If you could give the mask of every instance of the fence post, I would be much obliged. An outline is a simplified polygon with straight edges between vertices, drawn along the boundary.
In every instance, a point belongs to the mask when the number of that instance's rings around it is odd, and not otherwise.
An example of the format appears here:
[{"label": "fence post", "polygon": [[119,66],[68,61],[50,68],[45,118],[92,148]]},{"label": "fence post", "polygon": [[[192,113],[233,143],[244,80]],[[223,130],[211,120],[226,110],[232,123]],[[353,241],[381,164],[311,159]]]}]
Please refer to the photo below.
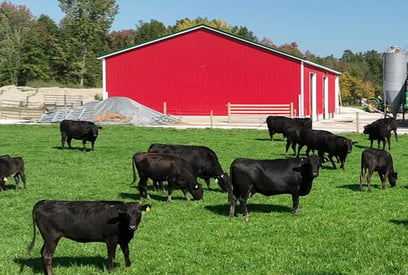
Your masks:
[{"label": "fence post", "polygon": [[359,133],[359,114],[360,113],[356,112],[356,132]]},{"label": "fence post", "polygon": [[213,126],[213,110],[210,110],[210,127],[212,130]]},{"label": "fence post", "polygon": [[167,115],[167,103],[165,102],[163,102],[163,114],[166,115]]},{"label": "fence post", "polygon": [[293,102],[290,102],[290,117],[292,118],[294,114],[293,113]]},{"label": "fence post", "polygon": [[230,115],[231,109],[231,105],[228,101],[227,105],[227,109],[228,123],[230,123]]}]

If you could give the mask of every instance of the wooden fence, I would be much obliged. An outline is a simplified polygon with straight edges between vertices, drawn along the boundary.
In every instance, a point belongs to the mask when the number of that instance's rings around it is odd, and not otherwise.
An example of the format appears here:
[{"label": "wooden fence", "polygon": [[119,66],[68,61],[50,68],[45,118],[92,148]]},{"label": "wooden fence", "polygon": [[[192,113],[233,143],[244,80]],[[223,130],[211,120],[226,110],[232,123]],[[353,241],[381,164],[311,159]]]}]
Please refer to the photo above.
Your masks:
[{"label": "wooden fence", "polygon": [[43,113],[59,109],[67,108],[70,109],[78,107],[83,105],[83,95],[43,95],[43,102],[30,102],[11,100],[4,99],[0,100],[0,119],[13,119],[32,120],[40,118]]},{"label": "wooden fence", "polygon": [[257,121],[265,120],[266,116],[271,115],[280,115],[284,116],[293,117],[294,115],[293,103],[285,104],[234,104],[228,103],[227,108],[228,122],[238,121],[242,122],[244,120],[259,120]]}]

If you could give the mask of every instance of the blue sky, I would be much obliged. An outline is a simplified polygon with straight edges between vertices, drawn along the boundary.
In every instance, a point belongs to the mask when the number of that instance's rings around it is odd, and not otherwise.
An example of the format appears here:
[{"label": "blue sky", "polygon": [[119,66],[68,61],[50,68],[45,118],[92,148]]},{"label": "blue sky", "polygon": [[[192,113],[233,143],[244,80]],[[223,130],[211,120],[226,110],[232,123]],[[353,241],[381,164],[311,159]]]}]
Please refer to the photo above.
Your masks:
[{"label": "blue sky", "polygon": [[[356,53],[371,50],[383,52],[392,45],[408,50],[408,0],[292,0],[288,1],[276,0],[164,0],[115,0],[119,7],[119,11],[112,26],[112,30],[134,29],[139,21],[148,22],[152,19],[158,20],[167,26],[174,25],[178,19],[204,17],[211,19],[221,19],[233,26],[245,26],[260,39],[267,38],[277,45],[294,42],[298,44],[299,49],[303,52],[307,50],[316,55],[322,57],[330,55],[340,58],[345,50],[350,50]],[[12,4],[25,5],[37,17],[41,14],[47,14],[58,24],[64,15],[59,8],[57,0],[9,0]]]}]

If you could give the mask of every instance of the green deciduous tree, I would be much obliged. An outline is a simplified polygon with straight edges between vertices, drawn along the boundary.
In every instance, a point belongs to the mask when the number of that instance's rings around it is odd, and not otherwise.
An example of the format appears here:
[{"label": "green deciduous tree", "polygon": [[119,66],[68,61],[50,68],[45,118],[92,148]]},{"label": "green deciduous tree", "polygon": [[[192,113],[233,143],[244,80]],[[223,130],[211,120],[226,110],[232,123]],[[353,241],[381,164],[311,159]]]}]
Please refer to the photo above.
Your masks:
[{"label": "green deciduous tree", "polygon": [[2,2],[0,5],[0,83],[2,84],[25,85],[26,77],[31,74],[33,68],[23,63],[32,59],[26,55],[32,53],[29,48],[30,39],[35,38],[30,33],[33,26],[33,17],[29,10],[25,6],[12,4],[9,2]]},{"label": "green deciduous tree", "polygon": [[67,56],[65,61],[72,64],[65,64],[65,68],[67,77],[70,81],[77,78],[80,86],[93,86],[98,76],[93,75],[95,71],[91,66],[95,66],[94,60],[98,54],[108,49],[108,33],[118,9],[115,0],[59,0],[59,5],[62,11],[66,14],[61,23],[60,29],[61,29],[62,48],[66,51]]}]

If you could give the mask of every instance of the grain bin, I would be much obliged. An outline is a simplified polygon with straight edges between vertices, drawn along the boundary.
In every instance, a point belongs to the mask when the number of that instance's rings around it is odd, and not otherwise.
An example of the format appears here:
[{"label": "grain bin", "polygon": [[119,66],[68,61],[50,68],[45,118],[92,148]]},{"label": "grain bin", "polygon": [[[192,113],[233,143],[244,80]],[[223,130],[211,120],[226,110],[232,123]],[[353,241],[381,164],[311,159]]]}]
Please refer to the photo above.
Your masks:
[{"label": "grain bin", "polygon": [[383,53],[383,93],[386,104],[391,106],[391,112],[395,118],[401,106],[404,102],[404,99],[406,87],[407,69],[407,53],[399,47],[392,46]]}]

